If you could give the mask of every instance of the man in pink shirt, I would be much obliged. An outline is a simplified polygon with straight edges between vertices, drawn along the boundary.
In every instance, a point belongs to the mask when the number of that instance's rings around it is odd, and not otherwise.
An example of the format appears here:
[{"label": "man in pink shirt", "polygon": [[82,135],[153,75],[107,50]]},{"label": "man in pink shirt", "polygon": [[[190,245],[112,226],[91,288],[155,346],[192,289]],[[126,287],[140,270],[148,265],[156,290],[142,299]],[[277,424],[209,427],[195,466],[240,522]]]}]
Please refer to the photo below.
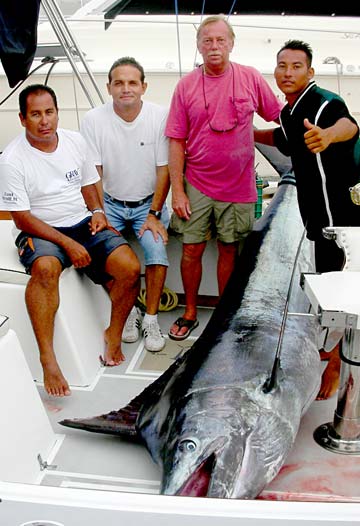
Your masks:
[{"label": "man in pink shirt", "polygon": [[231,26],[222,15],[207,17],[199,27],[197,34],[197,46],[204,63],[179,81],[173,96],[165,133],[170,139],[169,166],[172,189],[172,202],[173,210],[172,227],[183,236],[183,248],[181,268],[186,304],[184,315],[176,320],[170,329],[169,337],[176,340],[185,339],[197,325],[197,297],[202,275],[202,256],[212,232],[216,232],[219,255],[217,269],[218,287],[220,296],[232,272],[239,247],[252,228],[254,217],[254,207],[257,197],[254,168],[253,116],[255,112],[267,121],[277,121],[282,106],[260,73],[253,68],[230,62],[229,56],[233,48],[235,35]]}]

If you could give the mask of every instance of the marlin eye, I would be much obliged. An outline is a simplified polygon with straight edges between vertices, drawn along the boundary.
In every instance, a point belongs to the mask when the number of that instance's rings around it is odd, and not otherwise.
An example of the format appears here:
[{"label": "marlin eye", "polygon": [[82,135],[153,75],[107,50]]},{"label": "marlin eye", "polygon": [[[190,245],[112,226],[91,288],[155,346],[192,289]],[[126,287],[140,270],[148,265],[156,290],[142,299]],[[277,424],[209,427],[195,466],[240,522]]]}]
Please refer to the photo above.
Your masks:
[{"label": "marlin eye", "polygon": [[183,451],[192,452],[196,450],[196,443],[192,440],[187,439],[185,440],[184,440],[179,443],[179,447],[180,451]]}]

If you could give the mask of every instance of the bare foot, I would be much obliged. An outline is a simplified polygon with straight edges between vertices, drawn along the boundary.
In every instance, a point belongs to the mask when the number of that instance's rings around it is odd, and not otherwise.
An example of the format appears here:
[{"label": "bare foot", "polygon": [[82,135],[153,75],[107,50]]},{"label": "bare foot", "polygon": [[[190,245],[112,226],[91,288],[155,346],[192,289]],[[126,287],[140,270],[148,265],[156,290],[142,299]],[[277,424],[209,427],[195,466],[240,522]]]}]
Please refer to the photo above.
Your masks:
[{"label": "bare foot", "polygon": [[319,392],[317,396],[317,400],[324,400],[329,398],[333,396],[336,392],[339,386],[340,367],[341,363],[339,352],[339,344],[334,349],[334,350],[328,353],[320,352],[320,356],[322,360],[327,360],[328,363],[323,373],[321,386]]},{"label": "bare foot", "polygon": [[71,393],[69,386],[60,369],[57,363],[53,364],[43,365],[44,379],[44,383],[45,389],[49,395],[57,397],[69,396]]},{"label": "bare foot", "polygon": [[108,340],[108,330],[105,330],[104,336],[106,347],[105,346],[104,358],[100,357],[100,360],[104,366],[116,366],[121,364],[125,360],[125,356],[122,352],[120,344],[115,345],[111,345]]}]

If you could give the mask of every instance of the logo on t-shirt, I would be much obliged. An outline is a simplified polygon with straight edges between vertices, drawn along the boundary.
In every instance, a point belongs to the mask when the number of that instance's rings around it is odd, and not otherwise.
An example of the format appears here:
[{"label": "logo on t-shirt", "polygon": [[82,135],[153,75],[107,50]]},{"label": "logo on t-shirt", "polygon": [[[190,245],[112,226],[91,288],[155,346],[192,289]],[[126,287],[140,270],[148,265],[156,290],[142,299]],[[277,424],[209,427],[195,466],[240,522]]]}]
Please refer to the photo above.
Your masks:
[{"label": "logo on t-shirt", "polygon": [[80,179],[80,168],[77,168],[66,173],[65,176],[68,182],[68,183],[73,184],[78,183]]},{"label": "logo on t-shirt", "polygon": [[9,204],[12,203],[16,203],[18,199],[16,195],[12,192],[7,192],[5,191],[2,196],[2,199],[3,203]]}]

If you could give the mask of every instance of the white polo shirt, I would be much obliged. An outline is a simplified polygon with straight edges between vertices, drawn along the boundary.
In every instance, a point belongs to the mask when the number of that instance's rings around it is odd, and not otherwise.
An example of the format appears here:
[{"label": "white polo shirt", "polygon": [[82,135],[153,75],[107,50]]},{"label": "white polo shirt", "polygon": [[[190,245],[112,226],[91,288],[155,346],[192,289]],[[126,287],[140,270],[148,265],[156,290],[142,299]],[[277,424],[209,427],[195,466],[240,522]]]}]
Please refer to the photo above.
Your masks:
[{"label": "white polo shirt", "polygon": [[15,138],[5,149],[0,156],[0,208],[9,211],[25,211],[30,210],[33,215],[50,225],[56,227],[65,227],[75,225],[90,215],[81,192],[81,187],[95,183],[100,179],[88,151],[84,138],[77,132],[58,128],[58,145],[55,151],[51,153],[43,152],[31,146],[24,133]]}]

